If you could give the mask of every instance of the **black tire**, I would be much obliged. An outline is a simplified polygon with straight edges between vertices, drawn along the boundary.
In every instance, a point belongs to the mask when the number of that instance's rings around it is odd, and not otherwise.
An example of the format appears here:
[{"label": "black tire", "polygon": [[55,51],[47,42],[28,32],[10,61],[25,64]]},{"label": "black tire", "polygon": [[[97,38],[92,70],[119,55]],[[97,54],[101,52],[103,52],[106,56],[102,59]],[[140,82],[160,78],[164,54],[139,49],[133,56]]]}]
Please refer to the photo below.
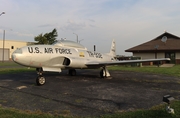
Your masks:
[{"label": "black tire", "polygon": [[45,84],[46,80],[43,76],[38,76],[36,79],[36,84],[39,86],[41,86]]},{"label": "black tire", "polygon": [[100,73],[100,77],[103,78],[104,78],[103,71],[103,69],[101,69]]}]

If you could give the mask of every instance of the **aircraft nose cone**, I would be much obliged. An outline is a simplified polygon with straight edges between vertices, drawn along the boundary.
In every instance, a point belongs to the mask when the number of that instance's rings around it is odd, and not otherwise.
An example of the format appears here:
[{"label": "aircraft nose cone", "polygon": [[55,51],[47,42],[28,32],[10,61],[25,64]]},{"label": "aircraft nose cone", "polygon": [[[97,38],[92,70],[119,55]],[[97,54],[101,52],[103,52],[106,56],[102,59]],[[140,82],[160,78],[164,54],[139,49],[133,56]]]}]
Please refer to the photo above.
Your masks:
[{"label": "aircraft nose cone", "polygon": [[13,61],[21,65],[28,66],[31,59],[29,55],[27,54],[25,49],[23,48],[19,48],[13,52],[11,56]]},{"label": "aircraft nose cone", "polygon": [[18,58],[19,57],[17,56],[22,54],[22,49],[18,48],[20,49],[15,50],[12,54],[11,56],[13,61],[17,62]]},{"label": "aircraft nose cone", "polygon": [[15,62],[17,62],[18,58],[17,60],[17,54],[15,53],[14,52],[11,56],[12,60]]},{"label": "aircraft nose cone", "polygon": [[16,59],[16,54],[14,52],[11,57],[13,61],[16,61],[17,57]]}]

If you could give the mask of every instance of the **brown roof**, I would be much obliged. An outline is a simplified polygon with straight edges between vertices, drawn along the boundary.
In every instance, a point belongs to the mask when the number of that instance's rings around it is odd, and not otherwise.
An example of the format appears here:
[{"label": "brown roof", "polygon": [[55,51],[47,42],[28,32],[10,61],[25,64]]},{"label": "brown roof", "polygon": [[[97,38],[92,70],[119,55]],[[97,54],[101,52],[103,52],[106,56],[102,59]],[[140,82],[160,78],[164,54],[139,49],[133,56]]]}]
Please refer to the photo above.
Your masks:
[{"label": "brown roof", "polygon": [[152,40],[147,42],[131,48],[124,51],[127,52],[141,52],[156,51],[154,50],[161,51],[178,51],[176,50],[180,51],[180,37],[178,37],[167,32],[166,32],[161,35]]}]

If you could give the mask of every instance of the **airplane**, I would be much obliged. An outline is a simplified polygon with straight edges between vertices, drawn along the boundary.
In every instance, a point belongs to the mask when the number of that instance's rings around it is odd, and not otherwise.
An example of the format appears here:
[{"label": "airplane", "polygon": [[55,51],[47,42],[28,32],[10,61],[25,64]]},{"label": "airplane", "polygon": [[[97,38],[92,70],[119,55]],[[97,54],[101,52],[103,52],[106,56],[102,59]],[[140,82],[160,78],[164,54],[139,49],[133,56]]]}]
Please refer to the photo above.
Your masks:
[{"label": "airplane", "polygon": [[107,66],[112,65],[117,65],[131,63],[153,62],[156,61],[164,61],[171,60],[168,58],[155,59],[135,60],[130,60],[118,61],[115,59],[116,53],[116,47],[115,40],[112,41],[112,44],[109,53],[100,53],[93,51],[88,51],[86,47],[85,47],[79,43],[73,41],[67,40],[58,40],[58,41],[51,45],[35,45],[25,46],[21,48],[16,49],[12,54],[12,60],[17,63],[24,66],[36,68],[37,73],[36,84],[40,86],[45,84],[46,80],[43,74],[44,71],[53,72],[61,72],[63,68],[64,69],[68,69],[68,71],[69,75],[74,76],[76,75],[76,70],[74,69],[92,69],[101,68],[100,73],[100,77],[102,78],[106,78],[110,76],[110,74],[107,68]]}]

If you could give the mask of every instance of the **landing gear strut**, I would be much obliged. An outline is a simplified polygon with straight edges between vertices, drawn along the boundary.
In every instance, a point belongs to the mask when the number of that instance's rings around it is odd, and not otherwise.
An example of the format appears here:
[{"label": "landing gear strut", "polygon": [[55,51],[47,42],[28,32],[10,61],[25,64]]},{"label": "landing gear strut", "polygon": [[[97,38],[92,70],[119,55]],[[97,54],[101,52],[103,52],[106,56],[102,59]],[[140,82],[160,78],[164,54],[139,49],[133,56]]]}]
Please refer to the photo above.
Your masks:
[{"label": "landing gear strut", "polygon": [[36,79],[36,84],[39,86],[44,85],[46,81],[45,76],[44,78],[42,74],[43,72],[42,68],[36,68],[36,69],[38,76]]},{"label": "landing gear strut", "polygon": [[74,76],[76,75],[76,70],[74,69],[69,69],[69,75]]},{"label": "landing gear strut", "polygon": [[100,72],[100,76],[101,78],[105,78],[110,77],[110,74],[105,65],[104,68],[103,66]]}]

